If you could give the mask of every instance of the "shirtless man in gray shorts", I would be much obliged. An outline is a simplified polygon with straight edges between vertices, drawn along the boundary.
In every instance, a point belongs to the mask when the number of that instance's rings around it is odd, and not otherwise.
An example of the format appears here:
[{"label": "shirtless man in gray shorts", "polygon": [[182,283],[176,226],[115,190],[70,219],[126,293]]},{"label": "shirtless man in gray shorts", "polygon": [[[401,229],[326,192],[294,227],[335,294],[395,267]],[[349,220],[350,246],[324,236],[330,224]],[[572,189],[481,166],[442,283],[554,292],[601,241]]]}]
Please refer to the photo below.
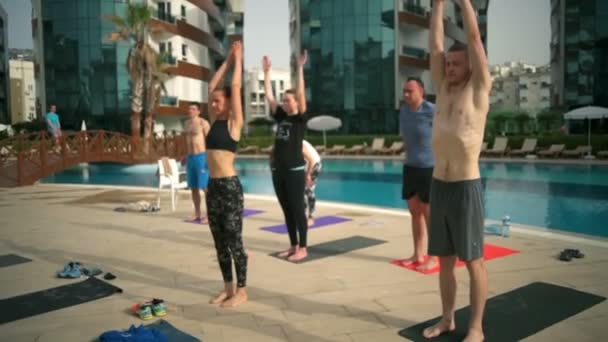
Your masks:
[{"label": "shirtless man in gray shorts", "polygon": [[471,317],[465,342],[483,341],[482,319],[487,293],[487,275],[483,260],[483,237],[484,215],[479,165],[479,157],[489,105],[489,95],[492,83],[488,69],[487,59],[479,31],[474,9],[470,0],[460,0],[468,45],[456,44],[444,54],[443,10],[445,0],[435,0],[431,22],[430,46],[431,54],[431,72],[437,96],[437,110],[434,116],[432,139],[432,145],[435,162],[430,198],[429,254],[439,256],[440,262],[440,288],[443,313],[441,321],[423,331],[424,338],[432,338],[455,329],[454,314],[456,287],[455,265],[458,258],[466,263],[470,278]]}]

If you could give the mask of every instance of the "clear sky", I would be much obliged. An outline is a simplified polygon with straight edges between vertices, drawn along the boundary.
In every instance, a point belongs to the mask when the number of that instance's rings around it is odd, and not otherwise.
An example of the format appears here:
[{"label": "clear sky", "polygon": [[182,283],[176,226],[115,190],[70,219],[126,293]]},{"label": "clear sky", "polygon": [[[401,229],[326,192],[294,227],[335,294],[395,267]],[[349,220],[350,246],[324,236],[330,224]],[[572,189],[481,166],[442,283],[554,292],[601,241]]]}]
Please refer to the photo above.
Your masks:
[{"label": "clear sky", "polygon": [[[519,60],[534,64],[545,64],[549,62],[550,20],[550,0],[490,0],[488,23],[489,58],[491,64],[502,63],[506,61]],[[267,54],[272,58],[273,66],[287,68],[289,64],[288,0],[245,0],[245,68],[260,66],[262,55]],[[31,13],[31,0],[0,0],[9,17],[9,48],[32,48],[30,17]]]}]

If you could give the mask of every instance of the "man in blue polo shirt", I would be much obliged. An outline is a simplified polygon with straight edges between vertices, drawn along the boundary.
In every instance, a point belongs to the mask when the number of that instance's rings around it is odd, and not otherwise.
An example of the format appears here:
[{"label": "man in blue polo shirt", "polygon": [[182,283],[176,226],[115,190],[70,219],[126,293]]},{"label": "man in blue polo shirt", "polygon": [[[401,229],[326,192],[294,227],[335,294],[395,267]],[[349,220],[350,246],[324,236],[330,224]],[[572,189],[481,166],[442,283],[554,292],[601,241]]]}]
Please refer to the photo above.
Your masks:
[{"label": "man in blue polo shirt", "polygon": [[435,107],[433,103],[424,100],[424,84],[420,79],[411,77],[405,82],[403,90],[403,103],[400,109],[400,132],[405,146],[406,156],[403,171],[403,186],[402,193],[403,199],[407,201],[408,207],[411,214],[414,244],[414,255],[401,263],[405,266],[413,265],[419,270],[428,270],[437,266],[437,257],[430,257],[426,260],[428,248],[428,232],[430,192],[434,163],[431,143],[433,118]]}]

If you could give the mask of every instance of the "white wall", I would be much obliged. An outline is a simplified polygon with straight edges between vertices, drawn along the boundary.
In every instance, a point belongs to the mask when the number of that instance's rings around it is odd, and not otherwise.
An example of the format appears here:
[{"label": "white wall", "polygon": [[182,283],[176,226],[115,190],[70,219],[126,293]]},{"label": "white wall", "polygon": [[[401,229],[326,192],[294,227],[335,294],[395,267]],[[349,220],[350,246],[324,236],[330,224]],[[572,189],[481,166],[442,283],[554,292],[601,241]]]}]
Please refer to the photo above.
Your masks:
[{"label": "white wall", "polygon": [[9,60],[10,75],[10,79],[18,79],[22,85],[22,92],[19,94],[11,93],[11,97],[21,97],[21,108],[11,108],[11,119],[15,122],[32,121],[36,116],[36,84],[34,76],[34,63],[29,61],[17,60]]},{"label": "white wall", "polygon": [[174,76],[164,83],[169,96],[175,96],[184,101],[193,101],[207,103],[207,91],[208,83],[204,81],[181,76]]}]

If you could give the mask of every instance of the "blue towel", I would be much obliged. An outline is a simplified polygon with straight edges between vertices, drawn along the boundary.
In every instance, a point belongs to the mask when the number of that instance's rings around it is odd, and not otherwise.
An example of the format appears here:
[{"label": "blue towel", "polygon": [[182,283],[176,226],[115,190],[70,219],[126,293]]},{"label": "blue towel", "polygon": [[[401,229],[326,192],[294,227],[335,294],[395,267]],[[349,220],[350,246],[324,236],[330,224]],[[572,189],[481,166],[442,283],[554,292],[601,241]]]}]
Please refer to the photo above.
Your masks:
[{"label": "blue towel", "polygon": [[99,338],[99,342],[169,342],[166,336],[162,334],[159,330],[155,329],[151,329],[147,328],[142,325],[138,327],[131,325],[130,329],[123,331],[108,331],[103,333]]}]

